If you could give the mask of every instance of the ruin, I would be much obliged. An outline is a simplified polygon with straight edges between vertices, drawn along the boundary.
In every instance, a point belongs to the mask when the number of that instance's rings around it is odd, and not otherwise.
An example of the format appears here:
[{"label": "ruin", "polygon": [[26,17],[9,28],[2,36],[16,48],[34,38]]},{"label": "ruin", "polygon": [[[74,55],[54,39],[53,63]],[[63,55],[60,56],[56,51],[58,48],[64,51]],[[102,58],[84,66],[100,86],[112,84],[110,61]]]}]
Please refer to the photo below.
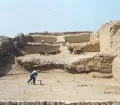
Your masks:
[{"label": "ruin", "polygon": [[[69,96],[71,91],[73,92],[72,94],[76,97],[82,94],[85,100],[89,98],[89,97],[83,95],[85,90],[81,87],[86,87],[93,92],[93,99],[114,99],[112,100],[118,99],[116,95],[111,94],[112,92],[118,95],[119,91],[120,71],[120,65],[119,67],[120,59],[120,40],[119,36],[120,30],[120,21],[111,21],[101,26],[97,33],[89,32],[91,31],[69,32],[56,32],[52,33],[48,32],[40,32],[30,33],[24,36],[24,33],[20,33],[13,38],[10,38],[2,36],[0,38],[0,70],[1,80],[1,84],[4,84],[6,77],[7,79],[11,78],[16,79],[11,76],[14,75],[20,75],[16,77],[21,83],[20,77],[21,75],[25,79],[27,78],[23,75],[28,75],[29,72],[34,69],[40,69],[43,74],[40,76],[47,79],[46,84],[49,84],[50,77],[48,78],[44,77],[48,71],[48,76],[53,76],[51,77],[55,82],[55,86],[51,86],[51,83],[49,89],[51,90],[46,90],[46,93],[51,95],[52,98],[46,95],[42,99],[48,98],[49,99],[58,99],[62,100],[63,98],[58,95],[56,97],[55,91],[60,92],[55,89],[64,84],[65,80],[71,81],[71,83],[67,82],[62,88],[61,92],[64,90],[69,92],[65,94],[65,100],[69,99],[66,97]],[[92,104],[98,104],[101,105],[106,104],[113,105],[111,104],[118,105],[119,101],[115,103],[114,101],[99,101],[98,103],[94,102]],[[70,104],[91,104],[90,102],[85,102],[81,103],[81,102],[68,103],[64,102],[63,105]],[[26,90],[26,93],[24,90],[24,99],[20,95],[20,99],[26,100],[29,92]],[[95,83],[95,78],[101,78],[101,80],[106,81],[108,85],[98,79],[97,79],[100,83]],[[69,90],[66,85],[70,86],[75,85],[76,87],[73,86],[76,90]],[[96,88],[98,88],[97,85],[101,87],[98,89],[104,89],[100,91],[100,97]],[[51,104],[51,101],[43,101],[43,104]],[[60,100],[59,102],[54,101],[52,104],[58,104],[62,105]],[[7,94],[1,99],[10,99],[7,97],[8,93],[4,94]],[[10,101],[10,103],[16,105],[20,103],[16,102]],[[31,105],[33,103],[28,101],[28,103],[24,102],[24,104]],[[59,75],[55,72],[58,71],[63,74]],[[42,90],[40,94],[44,92],[44,84]],[[13,86],[8,83],[6,86],[10,85],[10,89]],[[84,91],[77,90],[77,86],[78,87]],[[21,88],[25,89],[23,86],[25,83],[21,85]],[[1,101],[0,105],[6,104]],[[110,91],[110,95],[108,94],[105,98],[106,93],[109,93]],[[79,98],[69,98],[74,100]],[[70,76],[74,78],[75,79],[71,80]],[[17,83],[16,80],[11,83]],[[38,102],[34,104],[40,104],[39,100]],[[91,83],[88,82],[88,79],[90,79]],[[9,90],[7,87],[6,90],[8,92]],[[37,99],[37,96],[32,95]],[[94,88],[96,93],[92,90]],[[60,82],[60,85],[56,84]],[[106,80],[106,78],[109,79],[110,80]],[[84,82],[85,79],[86,85]],[[82,75],[84,75],[83,77],[82,79]],[[47,88],[49,86],[45,86]],[[27,89],[30,91],[31,89]],[[54,90],[54,92],[50,92]],[[103,96],[104,98],[100,98]],[[61,76],[63,75],[66,77]],[[63,94],[59,93],[61,95]],[[92,95],[92,93],[89,94]],[[39,94],[36,95],[39,96]],[[15,96],[15,91],[14,94]]]}]

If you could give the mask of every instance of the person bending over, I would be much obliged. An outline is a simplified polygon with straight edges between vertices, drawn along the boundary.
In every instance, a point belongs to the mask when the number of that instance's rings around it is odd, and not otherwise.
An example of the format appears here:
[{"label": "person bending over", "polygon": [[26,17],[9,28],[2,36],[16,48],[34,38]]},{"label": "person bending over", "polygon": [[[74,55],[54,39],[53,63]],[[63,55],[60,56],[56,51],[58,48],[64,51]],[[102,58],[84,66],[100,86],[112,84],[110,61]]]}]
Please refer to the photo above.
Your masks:
[{"label": "person bending over", "polygon": [[34,86],[36,81],[36,77],[38,74],[39,70],[34,70],[30,75],[30,79],[27,81],[28,85],[30,81],[33,80],[33,82]]}]

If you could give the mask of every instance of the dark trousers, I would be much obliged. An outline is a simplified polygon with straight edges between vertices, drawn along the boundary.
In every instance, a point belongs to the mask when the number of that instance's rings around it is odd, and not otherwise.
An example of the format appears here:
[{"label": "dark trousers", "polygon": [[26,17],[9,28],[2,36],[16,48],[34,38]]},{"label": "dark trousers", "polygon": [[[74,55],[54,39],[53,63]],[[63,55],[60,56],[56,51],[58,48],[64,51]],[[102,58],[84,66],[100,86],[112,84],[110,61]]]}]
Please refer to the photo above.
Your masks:
[{"label": "dark trousers", "polygon": [[32,80],[33,80],[33,84],[35,84],[36,78],[34,76],[30,76],[30,80],[29,78],[28,83]]}]

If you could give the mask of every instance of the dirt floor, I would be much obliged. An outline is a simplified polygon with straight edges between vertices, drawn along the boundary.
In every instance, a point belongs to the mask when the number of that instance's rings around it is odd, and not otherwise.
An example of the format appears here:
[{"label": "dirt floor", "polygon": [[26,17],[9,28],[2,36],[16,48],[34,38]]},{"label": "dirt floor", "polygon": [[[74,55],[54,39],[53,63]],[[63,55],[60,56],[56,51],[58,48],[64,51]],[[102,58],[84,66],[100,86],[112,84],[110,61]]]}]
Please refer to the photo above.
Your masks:
[{"label": "dirt floor", "polygon": [[[87,100],[119,100],[120,98],[120,83],[113,78],[111,79],[96,78],[92,78],[91,74],[69,74],[62,70],[52,70],[45,73],[39,73],[39,74],[36,81],[37,85],[27,84],[27,80],[29,79],[29,74],[16,75],[6,76],[0,78],[0,99],[3,100],[54,100],[72,101]],[[39,80],[42,80],[42,85],[39,84]]]}]

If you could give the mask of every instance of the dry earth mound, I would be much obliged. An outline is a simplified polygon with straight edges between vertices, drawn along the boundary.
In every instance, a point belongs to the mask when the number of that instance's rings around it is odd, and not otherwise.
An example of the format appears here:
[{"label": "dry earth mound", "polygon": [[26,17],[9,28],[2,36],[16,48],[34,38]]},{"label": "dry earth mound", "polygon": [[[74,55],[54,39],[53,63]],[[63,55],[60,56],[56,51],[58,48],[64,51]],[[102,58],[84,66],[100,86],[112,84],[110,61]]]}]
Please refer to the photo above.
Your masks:
[{"label": "dry earth mound", "polygon": [[40,68],[40,69],[44,67],[45,69],[47,68],[51,68],[55,69],[53,68],[65,69],[69,72],[74,73],[87,73],[92,72],[109,73],[107,74],[112,73],[112,62],[115,57],[115,56],[111,54],[101,53],[96,53],[92,54],[88,54],[79,56],[75,55],[67,55],[63,56],[62,54],[59,54],[59,56],[55,55],[47,56],[31,55],[30,55],[23,57],[18,57],[17,60],[18,64],[25,68],[25,69],[29,69],[28,70],[32,68]]},{"label": "dry earth mound", "polygon": [[120,54],[120,20],[116,21],[111,21],[105,24],[103,24],[97,33],[96,36],[99,36],[100,44],[100,50],[103,52],[111,52],[117,55],[119,57],[115,58],[115,60],[113,62],[113,66],[112,70],[113,68],[113,73],[114,77],[118,79],[119,80],[120,80],[119,75],[120,73],[119,68],[120,68],[119,66],[120,62],[119,58]]},{"label": "dry earth mound", "polygon": [[14,51],[14,45],[13,47],[12,39],[4,36],[1,36],[0,39],[0,74],[7,74],[8,73],[11,68],[12,70],[12,63],[14,62],[14,58],[13,55],[17,53]]},{"label": "dry earth mound", "polygon": [[4,36],[0,36],[0,55],[4,55],[8,53],[8,52],[12,52],[13,48],[13,46],[12,39]]},{"label": "dry earth mound", "polygon": [[100,50],[103,51],[111,51],[119,55],[120,49],[120,21],[110,21],[110,22],[105,24],[101,26],[100,30],[98,31],[98,35],[100,39]]}]

